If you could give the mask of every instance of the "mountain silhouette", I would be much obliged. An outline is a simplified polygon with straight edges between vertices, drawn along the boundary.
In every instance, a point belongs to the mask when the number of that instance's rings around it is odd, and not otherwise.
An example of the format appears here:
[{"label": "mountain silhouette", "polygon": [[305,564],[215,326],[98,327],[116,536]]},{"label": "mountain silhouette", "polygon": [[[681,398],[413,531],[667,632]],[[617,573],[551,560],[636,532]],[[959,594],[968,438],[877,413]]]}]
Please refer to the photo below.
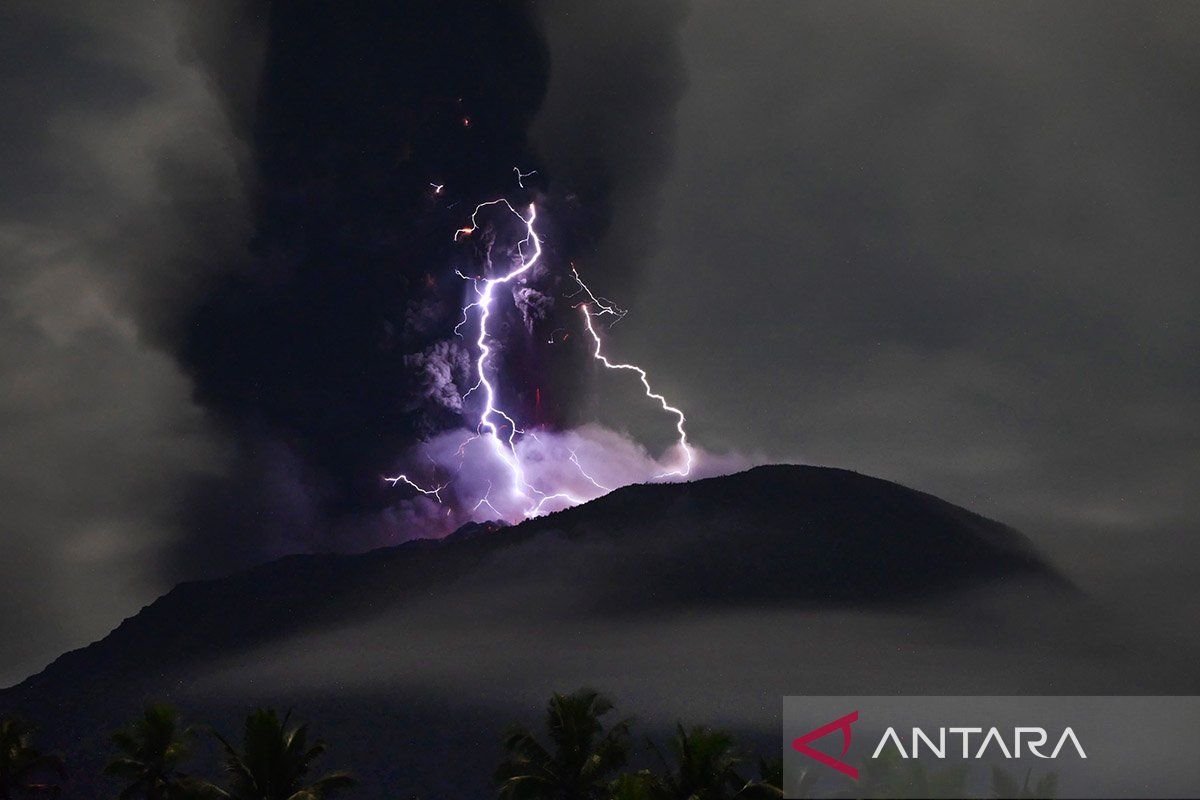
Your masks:
[{"label": "mountain silhouette", "polygon": [[[965,591],[1010,583],[1045,586],[1051,593],[1071,593],[1066,582],[1013,529],[926,494],[883,480],[829,467],[763,466],[733,475],[675,484],[630,485],[578,507],[510,526],[474,523],[441,540],[421,539],[361,554],[292,555],[218,580],[183,583],[86,648],[64,654],[43,671],[0,693],[0,712],[20,711],[41,724],[49,743],[76,753],[75,764],[95,763],[100,734],[124,722],[146,699],[168,698],[209,718],[234,720],[243,703],[298,703],[320,733],[353,759],[354,768],[367,775],[392,775],[398,764],[410,764],[405,779],[446,768],[459,796],[480,796],[499,729],[495,698],[460,683],[500,687],[516,673],[532,680],[538,664],[571,657],[568,667],[547,667],[545,695],[576,672],[603,689],[615,679],[613,669],[588,677],[589,646],[574,638],[589,630],[592,644],[609,652],[638,653],[622,663],[633,676],[646,658],[666,663],[677,657],[667,640],[686,645],[713,634],[680,633],[682,624],[740,615],[902,608],[915,602],[945,607]],[[391,708],[395,747],[362,743],[366,734],[343,711],[358,702],[362,708]],[[456,680],[453,701],[435,700],[428,681]],[[637,630],[653,632],[615,646],[593,644]],[[745,647],[714,647],[715,657],[735,659]],[[388,641],[380,656],[357,655],[373,642]],[[82,776],[74,789],[81,798],[96,792]],[[354,701],[339,696],[339,685],[360,687]],[[342,631],[366,631],[350,645],[338,639]],[[311,677],[329,666],[330,683]],[[519,618],[522,632],[500,634]],[[413,726],[428,734],[415,746]],[[516,660],[538,652],[533,666]],[[419,661],[406,652],[425,647]],[[438,797],[437,790],[422,789],[422,797]]]}]

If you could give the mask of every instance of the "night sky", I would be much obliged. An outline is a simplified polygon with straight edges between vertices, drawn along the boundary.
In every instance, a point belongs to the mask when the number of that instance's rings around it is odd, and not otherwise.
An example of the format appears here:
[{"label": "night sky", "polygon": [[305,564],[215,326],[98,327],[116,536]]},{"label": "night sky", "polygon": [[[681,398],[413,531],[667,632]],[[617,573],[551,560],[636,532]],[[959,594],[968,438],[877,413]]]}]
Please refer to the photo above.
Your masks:
[{"label": "night sky", "polygon": [[[0,256],[6,278],[0,302],[0,497],[0,684],[18,680],[65,650],[96,639],[178,580],[221,573],[289,552],[359,550],[421,533],[399,509],[412,498],[379,482],[417,442],[455,424],[424,372],[456,320],[462,285],[452,267],[480,254],[450,240],[474,204],[502,193],[540,203],[550,265],[573,263],[631,313],[605,336],[613,349],[643,365],[688,414],[694,441],[730,464],[786,460],[849,467],[930,492],[1021,528],[1082,586],[1167,629],[1198,614],[1195,486],[1200,480],[1200,372],[1196,371],[1200,190],[1200,14],[1192,4],[857,3],[461,3],[365,3],[331,16],[312,3],[161,3],[9,3],[1,13]],[[515,388],[510,402],[551,429],[596,420],[664,447],[634,396],[605,393],[575,347],[515,349],[505,357],[514,373],[545,390],[545,407]],[[547,272],[537,332],[558,328],[563,287]],[[517,191],[512,166],[539,172]]]}]

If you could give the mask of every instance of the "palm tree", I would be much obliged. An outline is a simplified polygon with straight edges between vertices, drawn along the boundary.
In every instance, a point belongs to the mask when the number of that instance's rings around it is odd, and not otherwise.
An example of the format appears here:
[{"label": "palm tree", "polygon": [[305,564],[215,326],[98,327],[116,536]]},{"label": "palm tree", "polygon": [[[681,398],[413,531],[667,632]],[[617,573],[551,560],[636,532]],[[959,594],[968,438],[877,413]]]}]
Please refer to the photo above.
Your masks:
[{"label": "palm tree", "polygon": [[[783,781],[783,762],[781,757],[759,758],[759,779],[747,782],[734,796],[734,800],[781,800],[785,796],[782,789]],[[806,790],[800,796],[806,796],[811,786],[804,786],[805,775],[801,775],[801,786]]]},{"label": "palm tree", "polygon": [[[674,772],[661,777],[647,770],[623,775],[610,784],[608,800],[743,800],[782,800],[785,795],[781,788],[783,779],[782,758],[759,759],[760,779],[743,782],[733,768],[738,759],[732,748],[732,739],[725,734],[698,728],[688,734],[680,727],[672,743],[678,764]],[[803,797],[810,796],[813,781],[802,774],[800,782]]]},{"label": "palm tree", "polygon": [[623,774],[611,783],[605,800],[658,800],[662,791],[662,783],[657,777],[648,771],[643,770],[635,773]]},{"label": "palm tree", "polygon": [[1057,773],[1046,773],[1039,778],[1034,786],[1029,786],[1032,778],[1032,770],[1027,770],[1023,784],[1018,786],[1016,780],[998,767],[992,766],[992,790],[995,797],[1000,798],[1014,798],[1018,800],[1029,800],[1035,798],[1052,798],[1057,794]]},{"label": "palm tree", "polygon": [[138,797],[147,800],[189,800],[196,798],[220,796],[219,790],[206,782],[188,776],[178,769],[191,755],[191,745],[195,735],[194,728],[181,726],[179,711],[166,704],[155,704],[146,708],[141,717],[129,726],[112,734],[111,740],[122,754],[108,764],[103,773],[129,783],[118,796],[119,800],[133,800]]},{"label": "palm tree", "polygon": [[[790,780],[783,796],[798,799],[803,798],[807,800],[816,796],[816,785],[819,779],[819,772],[807,766],[789,775]],[[778,759],[779,767],[778,776],[781,782],[783,779],[782,759]],[[784,787],[782,782],[777,786]]]},{"label": "palm tree", "polygon": [[[742,760],[735,747],[733,738],[726,732],[697,725],[688,733],[680,723],[669,744],[675,763],[660,780],[655,796],[668,800],[730,800],[749,787],[735,770]],[[756,797],[771,796],[750,794],[744,797]],[[660,755],[660,759],[666,768],[666,760]]]},{"label": "palm tree", "polygon": [[0,800],[10,800],[19,793],[24,796],[57,796],[61,790],[58,785],[46,779],[53,774],[61,777],[64,771],[62,760],[58,757],[41,753],[33,744],[34,727],[23,719],[12,717],[0,720]]},{"label": "palm tree", "polygon": [[540,743],[533,733],[525,729],[515,729],[504,739],[503,746],[510,756],[496,771],[495,780],[503,800],[589,800],[606,797],[608,793],[607,783],[612,774],[624,764],[629,754],[629,728],[632,720],[621,720],[605,731],[600,719],[614,709],[612,703],[593,689],[582,689],[567,695],[555,693],[549,701],[546,720],[547,746]]},{"label": "palm tree", "polygon": [[290,712],[281,719],[274,709],[260,709],[251,712],[246,719],[242,749],[240,753],[224,738],[214,733],[225,752],[225,767],[231,778],[230,789],[223,795],[234,800],[320,800],[357,784],[346,772],[328,773],[306,784],[311,765],[326,751],[326,745],[319,741],[309,746],[307,740],[307,724],[288,729]]},{"label": "palm tree", "polygon": [[853,791],[854,797],[893,798],[924,797],[933,798],[967,798],[968,769],[966,765],[950,766],[940,770],[928,770],[920,762],[902,760],[898,753],[888,749],[881,757],[864,761],[860,769],[860,781]]}]

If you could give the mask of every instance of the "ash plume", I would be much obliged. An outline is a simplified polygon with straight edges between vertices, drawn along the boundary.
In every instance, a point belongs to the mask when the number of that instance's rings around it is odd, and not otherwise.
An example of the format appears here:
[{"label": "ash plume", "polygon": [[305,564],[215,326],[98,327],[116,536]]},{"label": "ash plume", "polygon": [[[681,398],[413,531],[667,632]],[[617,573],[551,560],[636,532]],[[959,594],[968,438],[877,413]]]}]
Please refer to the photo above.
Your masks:
[{"label": "ash plume", "polygon": [[[410,496],[379,481],[406,455],[436,446],[441,433],[460,428],[468,349],[455,333],[466,288],[453,270],[482,267],[500,230],[488,229],[462,248],[449,236],[481,200],[516,192],[547,204],[548,258],[565,269],[534,272],[496,315],[507,336],[497,365],[513,378],[504,400],[539,430],[552,431],[581,422],[575,411],[588,388],[575,350],[538,348],[573,310],[560,300],[566,266],[579,254],[604,273],[613,292],[625,288],[637,266],[618,247],[598,263],[618,207],[650,219],[654,185],[669,159],[671,110],[682,89],[674,36],[682,17],[677,6],[638,12],[637,34],[607,21],[611,12],[573,3],[570,14],[589,50],[590,80],[577,59],[554,43],[568,10],[556,3],[527,6],[474,2],[449,12],[443,2],[361,3],[331,15],[317,3],[270,3],[262,19],[262,68],[252,102],[218,47],[198,49],[249,150],[249,169],[255,177],[248,253],[190,299],[184,332],[172,346],[195,386],[197,398],[235,447],[235,468],[197,488],[193,501],[195,533],[178,551],[178,560],[201,572],[274,555],[283,549],[356,549],[429,532],[429,498]],[[630,165],[616,158],[627,147],[647,154]],[[634,229],[619,236],[627,244],[646,240]],[[562,80],[578,83],[578,95],[565,90]]]},{"label": "ash plume", "polygon": [[413,399],[407,407],[415,411],[423,407],[441,408],[457,414],[463,410],[463,395],[470,387],[470,355],[464,346],[451,340],[440,340],[422,351],[404,356],[404,366],[410,373],[413,383]]},{"label": "ash plume", "polygon": [[[392,505],[373,533],[387,542],[403,537],[402,521],[429,536],[448,533],[469,522],[516,521],[525,517],[528,504],[505,491],[510,479],[504,464],[488,457],[473,429],[446,430],[415,446],[403,460],[416,465],[415,476],[431,485],[444,485],[440,502],[418,493]],[[553,487],[561,492],[584,498],[599,497],[618,487],[643,482],[672,468],[671,458],[653,453],[631,436],[594,423],[563,430],[544,430],[522,438],[516,445],[526,478],[531,485]],[[700,450],[696,455],[697,466],[688,477],[698,479],[732,473],[748,467],[756,461],[738,454],[715,454]],[[543,510],[547,512],[561,510],[571,503],[550,501]]]},{"label": "ash plume", "polygon": [[[452,271],[463,264],[450,235],[477,201],[516,189],[557,206],[547,217],[553,264],[564,265],[605,236],[608,217],[587,210],[621,205],[620,175],[595,183],[531,130],[575,115],[570,97],[557,90],[546,15],[559,7],[475,2],[370,2],[345,5],[217,0],[202,5],[140,0],[109,10],[56,1],[7,3],[0,13],[0,38],[14,58],[2,81],[9,113],[0,130],[9,189],[0,205],[0,249],[9,289],[0,305],[6,347],[0,361],[9,391],[0,399],[14,423],[0,468],[14,498],[0,555],[8,585],[25,587],[25,573],[44,577],[0,607],[7,618],[20,621],[0,681],[20,678],[58,653],[94,638],[178,580],[212,575],[290,552],[358,549],[445,529],[445,508],[379,481],[402,459],[461,427],[462,340],[453,335],[467,287]],[[555,328],[561,287],[553,273],[541,273],[504,316],[517,335],[502,356],[521,391],[509,399],[532,422],[553,429],[567,424],[588,387],[572,354],[529,344]],[[650,106],[668,118],[674,92],[659,94],[658,66],[648,61],[623,90],[629,108],[589,122],[599,140]],[[617,75],[623,32],[597,27],[593,63]],[[576,11],[599,22],[607,13],[580,5]],[[661,28],[662,48],[672,51],[671,30]]]}]

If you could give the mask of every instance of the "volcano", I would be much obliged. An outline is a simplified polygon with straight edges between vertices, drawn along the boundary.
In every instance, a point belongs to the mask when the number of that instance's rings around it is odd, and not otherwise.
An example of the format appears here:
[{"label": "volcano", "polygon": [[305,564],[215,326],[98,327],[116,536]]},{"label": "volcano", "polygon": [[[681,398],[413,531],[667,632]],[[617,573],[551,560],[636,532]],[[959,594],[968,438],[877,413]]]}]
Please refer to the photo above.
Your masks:
[{"label": "volcano", "polygon": [[[729,723],[769,732],[780,694],[814,689],[893,690],[896,682],[864,687],[854,668],[837,667],[814,683],[833,645],[853,647],[858,662],[891,653],[896,631],[911,651],[933,635],[922,620],[950,620],[961,638],[977,639],[980,622],[1000,630],[995,616],[970,611],[966,597],[1007,587],[1065,604],[1074,591],[1019,532],[927,494],[845,470],[806,466],[764,466],[733,475],[684,483],[627,486],[586,504],[516,525],[473,524],[442,540],[419,539],[357,555],[296,555],[217,580],[180,584],[98,642],[60,657],[44,671],[0,693],[0,712],[19,711],[41,725],[46,743],[69,752],[79,774],[69,796],[94,797],[103,733],[129,718],[148,699],[165,699],[229,732],[247,705],[295,706],[364,782],[434,797],[486,797],[488,768],[496,761],[500,731],[512,718],[534,714],[548,692],[588,684],[652,707],[656,694],[681,704],[660,714],[711,715],[716,723],[733,702],[758,710]],[[867,619],[890,620],[887,638],[845,625]]]}]

